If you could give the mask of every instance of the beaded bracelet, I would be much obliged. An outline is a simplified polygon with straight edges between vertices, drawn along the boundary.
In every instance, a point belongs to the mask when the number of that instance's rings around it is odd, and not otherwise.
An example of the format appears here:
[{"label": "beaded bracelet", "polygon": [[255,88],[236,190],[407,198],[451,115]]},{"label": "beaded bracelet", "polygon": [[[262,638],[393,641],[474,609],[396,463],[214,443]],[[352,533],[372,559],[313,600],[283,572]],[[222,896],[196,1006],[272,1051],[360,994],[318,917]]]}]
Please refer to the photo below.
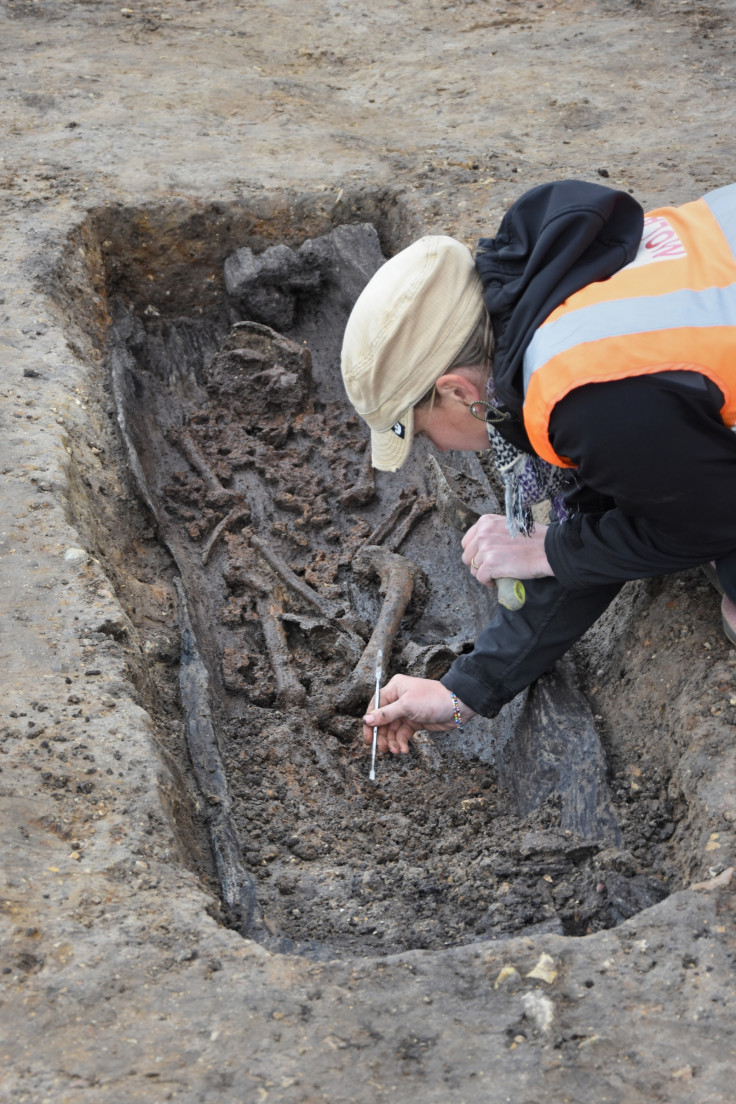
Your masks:
[{"label": "beaded bracelet", "polygon": [[459,701],[456,695],[451,691],[451,699],[453,710],[453,717],[454,723],[458,731],[462,733],[463,731],[463,726],[461,717]]}]

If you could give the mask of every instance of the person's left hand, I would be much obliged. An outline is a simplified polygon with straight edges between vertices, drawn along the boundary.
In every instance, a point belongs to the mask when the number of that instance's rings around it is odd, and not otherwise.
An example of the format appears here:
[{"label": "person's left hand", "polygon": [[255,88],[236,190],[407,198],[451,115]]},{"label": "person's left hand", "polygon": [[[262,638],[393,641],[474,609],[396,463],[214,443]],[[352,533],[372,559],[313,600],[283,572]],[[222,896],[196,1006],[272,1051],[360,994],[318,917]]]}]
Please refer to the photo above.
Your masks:
[{"label": "person's left hand", "polygon": [[[373,726],[378,727],[377,748],[378,752],[408,753],[410,737],[418,730],[439,731],[452,730],[455,724],[453,704],[451,691],[438,681],[404,675],[394,675],[380,691],[379,709],[370,708],[363,719],[363,735],[366,743],[371,743]],[[461,722],[465,722],[475,715],[474,711],[458,700]]]},{"label": "person's left hand", "polygon": [[495,580],[506,577],[522,580],[554,575],[545,553],[544,544],[547,526],[538,525],[532,535],[512,537],[508,531],[506,519],[503,515],[485,514],[464,535],[462,543],[464,549],[462,560],[480,582],[486,585],[494,585]]}]

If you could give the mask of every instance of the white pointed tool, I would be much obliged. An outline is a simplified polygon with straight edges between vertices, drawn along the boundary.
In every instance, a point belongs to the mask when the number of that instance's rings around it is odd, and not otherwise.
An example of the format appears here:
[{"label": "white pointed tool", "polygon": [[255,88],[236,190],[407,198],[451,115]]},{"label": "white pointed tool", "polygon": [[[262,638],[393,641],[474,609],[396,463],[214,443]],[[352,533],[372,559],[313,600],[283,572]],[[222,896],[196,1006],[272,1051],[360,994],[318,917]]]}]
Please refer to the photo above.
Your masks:
[{"label": "white pointed tool", "polygon": [[[382,671],[382,663],[383,653],[382,649],[378,649],[376,658],[375,681],[375,694],[374,709],[378,709],[380,701],[380,686]],[[371,765],[369,777],[371,781],[375,781],[376,776],[375,771],[375,765],[377,746],[377,742],[378,726],[373,726],[373,732]]]}]

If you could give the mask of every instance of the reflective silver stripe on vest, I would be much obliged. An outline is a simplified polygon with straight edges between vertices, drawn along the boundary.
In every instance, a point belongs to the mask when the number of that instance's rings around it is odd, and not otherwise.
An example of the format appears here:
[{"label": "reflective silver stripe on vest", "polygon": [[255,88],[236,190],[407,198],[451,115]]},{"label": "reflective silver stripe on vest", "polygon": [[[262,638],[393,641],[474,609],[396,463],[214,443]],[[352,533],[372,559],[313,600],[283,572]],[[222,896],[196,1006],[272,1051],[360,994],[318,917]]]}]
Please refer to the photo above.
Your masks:
[{"label": "reflective silver stripe on vest", "polygon": [[[703,198],[711,211],[730,246],[732,255],[736,263],[736,185],[731,184],[706,194]],[[730,427],[736,433],[736,423]]]},{"label": "reflective silver stripe on vest", "polygon": [[[525,394],[533,374],[549,360],[579,344],[604,338],[654,332],[681,327],[736,326],[736,284],[726,288],[712,288],[699,292],[683,289],[667,294],[619,300],[581,308],[539,328],[525,351],[523,363],[523,381]],[[710,192],[703,197],[729,244],[736,264],[736,183]]]},{"label": "reflective silver stripe on vest", "polygon": [[[711,288],[698,292],[687,289],[656,296],[639,297],[592,305],[568,313],[538,329],[525,353],[523,374],[525,394],[533,374],[552,358],[581,344],[607,338],[685,328],[706,328],[716,326],[736,326],[736,284],[725,288]],[[736,348],[736,329],[733,342]]]},{"label": "reflective silver stripe on vest", "polygon": [[704,201],[711,211],[730,246],[732,254],[736,261],[736,185],[732,184],[715,190],[703,196]]}]

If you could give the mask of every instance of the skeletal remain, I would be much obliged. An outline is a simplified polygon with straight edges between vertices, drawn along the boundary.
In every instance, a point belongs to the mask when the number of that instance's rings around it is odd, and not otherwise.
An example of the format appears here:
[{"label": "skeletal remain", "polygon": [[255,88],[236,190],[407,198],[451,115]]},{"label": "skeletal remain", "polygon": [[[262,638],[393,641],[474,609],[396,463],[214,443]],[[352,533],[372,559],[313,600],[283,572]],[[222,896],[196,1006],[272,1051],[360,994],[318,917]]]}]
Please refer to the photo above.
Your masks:
[{"label": "skeletal remain", "polygon": [[338,501],[340,505],[345,506],[365,505],[376,499],[375,475],[371,460],[371,448],[370,442],[365,451],[360,481],[354,486],[339,496]]},{"label": "skeletal remain", "polygon": [[[266,541],[254,534],[250,539],[252,545],[258,549],[268,563],[293,592],[317,609],[332,632],[339,633],[348,661],[352,661],[361,651],[364,645],[363,639],[354,630],[349,620],[340,616],[343,612],[343,608],[323,598],[293,572],[281,557],[270,548]],[[282,620],[293,619],[291,614],[282,614]],[[259,589],[259,584],[253,581],[254,588]]]},{"label": "skeletal remain", "polygon": [[224,487],[205,456],[188,431],[182,428],[175,431],[175,439],[178,446],[187,460],[203,479],[210,495],[215,502],[221,502],[226,499],[236,497],[236,492]]},{"label": "skeletal remain", "polygon": [[442,757],[435,742],[427,731],[421,730],[415,732],[411,740],[412,747],[423,768],[433,773],[439,773],[442,768]]},{"label": "skeletal remain", "polygon": [[433,508],[434,502],[432,498],[420,497],[414,502],[408,515],[385,543],[386,548],[394,553],[409,535],[412,529],[421,518]]},{"label": "skeletal remain", "polygon": [[253,589],[258,596],[256,600],[256,610],[262,629],[266,651],[276,681],[277,705],[281,708],[302,705],[306,698],[306,691],[290,664],[288,643],[282,622],[283,608],[270,587],[265,580],[251,572],[243,576],[243,581]]},{"label": "skeletal remain", "polygon": [[390,513],[369,535],[364,542],[366,546],[382,544],[385,539],[395,526],[408,507],[413,507],[417,499],[418,492],[415,488],[400,491],[399,501]]},{"label": "skeletal remain", "polygon": [[256,535],[250,537],[251,544],[258,549],[269,564],[292,590],[319,611],[326,618],[331,621],[335,620],[342,608],[323,598],[306,583],[296,575],[281,557],[271,549],[267,542]]},{"label": "skeletal remain", "polygon": [[235,524],[240,519],[249,519],[251,514],[250,508],[246,507],[238,506],[231,511],[215,528],[211,534],[203,551],[201,556],[203,565],[206,566],[215,548],[223,534]]},{"label": "skeletal remain", "polygon": [[449,642],[438,644],[420,645],[411,640],[403,649],[400,658],[401,663],[409,675],[422,678],[437,679],[444,675],[453,662],[462,651],[462,646],[454,646]]},{"label": "skeletal remain", "polygon": [[336,704],[338,710],[348,712],[367,704],[374,676],[375,660],[378,649],[382,649],[384,658],[384,672],[389,659],[394,639],[399,628],[401,620],[412,597],[415,585],[424,574],[415,563],[400,555],[376,546],[368,546],[361,549],[353,562],[353,571],[366,577],[376,573],[380,579],[380,589],[384,599],[372,636],[355,668],[348,684],[338,697]]},{"label": "skeletal remain", "polygon": [[730,867],[706,881],[702,881],[691,884],[690,888],[694,890],[710,892],[714,890],[728,886],[732,881],[734,873],[734,868]]},{"label": "skeletal remain", "polygon": [[264,637],[266,647],[276,682],[278,708],[285,708],[303,705],[306,699],[306,691],[289,662],[289,652],[286,636],[280,619],[281,607],[272,596],[261,596],[257,601],[256,606]]}]

